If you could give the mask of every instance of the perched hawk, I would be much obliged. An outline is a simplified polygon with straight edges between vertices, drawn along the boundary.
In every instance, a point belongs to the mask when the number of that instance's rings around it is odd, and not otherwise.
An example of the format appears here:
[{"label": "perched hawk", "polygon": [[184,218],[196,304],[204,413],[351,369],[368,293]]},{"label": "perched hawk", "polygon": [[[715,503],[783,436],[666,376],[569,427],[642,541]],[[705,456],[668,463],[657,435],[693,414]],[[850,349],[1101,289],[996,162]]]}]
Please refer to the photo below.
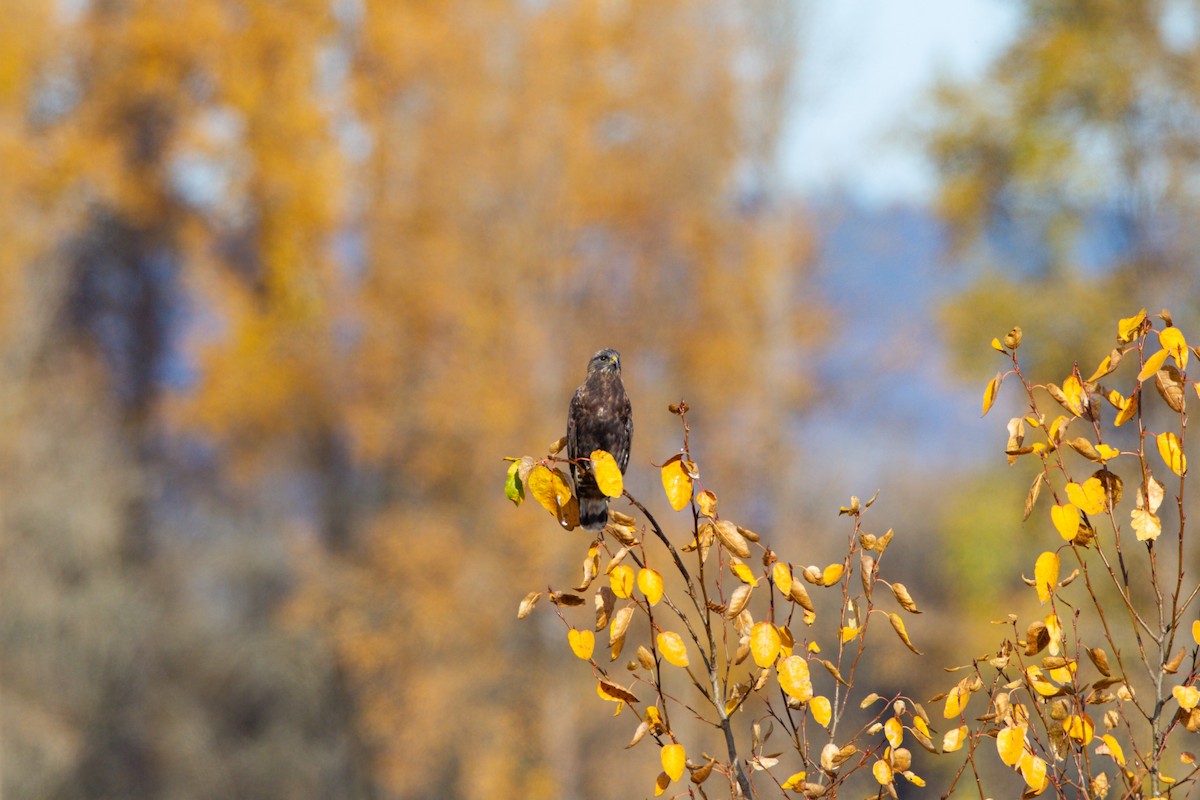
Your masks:
[{"label": "perched hawk", "polygon": [[567,447],[575,493],[579,504],[580,523],[585,529],[595,531],[603,529],[608,519],[608,499],[599,489],[588,462],[576,463],[573,459],[588,458],[594,450],[605,450],[613,455],[622,473],[626,470],[629,458],[632,430],[631,404],[622,383],[619,352],[603,348],[590,359],[585,380],[576,391],[570,403],[567,432]]}]

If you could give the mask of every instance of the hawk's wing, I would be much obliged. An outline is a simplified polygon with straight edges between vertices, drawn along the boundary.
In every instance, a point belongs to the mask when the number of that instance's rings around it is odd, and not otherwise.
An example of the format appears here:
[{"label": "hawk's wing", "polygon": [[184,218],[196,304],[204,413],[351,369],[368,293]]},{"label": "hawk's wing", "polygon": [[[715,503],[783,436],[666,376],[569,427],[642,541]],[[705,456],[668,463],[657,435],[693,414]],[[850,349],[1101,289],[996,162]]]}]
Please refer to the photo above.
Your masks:
[{"label": "hawk's wing", "polygon": [[578,438],[578,418],[581,412],[581,392],[583,387],[581,386],[575,392],[570,403],[567,426],[567,454],[571,462],[569,466],[573,486],[577,480],[577,466],[574,460],[580,456],[578,452],[579,445]]}]

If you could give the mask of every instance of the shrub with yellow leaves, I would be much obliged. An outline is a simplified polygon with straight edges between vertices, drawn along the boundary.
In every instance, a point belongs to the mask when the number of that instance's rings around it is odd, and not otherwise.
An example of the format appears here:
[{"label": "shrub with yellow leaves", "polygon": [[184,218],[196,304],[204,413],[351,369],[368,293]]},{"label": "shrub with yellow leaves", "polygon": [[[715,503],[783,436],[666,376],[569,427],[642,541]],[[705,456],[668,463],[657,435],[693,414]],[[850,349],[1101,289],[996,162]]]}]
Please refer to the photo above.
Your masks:
[{"label": "shrub with yellow leaves", "polygon": [[[1076,368],[1060,383],[1035,383],[1022,372],[1017,353],[1021,337],[992,340],[992,347],[1011,361],[986,384],[983,400],[984,415],[997,403],[1002,383],[1011,376],[1020,383],[1024,411],[1008,423],[1008,464],[1034,464],[1035,474],[1024,505],[1024,520],[1033,518],[1042,494],[1051,494],[1043,547],[1053,547],[1032,559],[1033,577],[1024,580],[1037,594],[1035,617],[1024,629],[1016,612],[999,622],[1008,630],[995,654],[956,668],[967,672],[944,697],[944,717],[956,725],[943,739],[943,751],[966,753],[948,794],[968,771],[982,787],[990,738],[1001,763],[1021,776],[1028,797],[1052,790],[1058,796],[1142,798],[1192,791],[1200,774],[1184,738],[1200,730],[1200,623],[1195,621],[1200,583],[1186,581],[1186,395],[1200,386],[1186,377],[1190,348],[1167,310],[1149,317],[1144,310],[1118,322],[1115,346],[1088,378]],[[987,702],[970,704],[974,693]],[[1169,493],[1175,502],[1162,507]],[[1039,441],[1025,441],[1030,431]]]},{"label": "shrub with yellow leaves", "polygon": [[[624,488],[611,456],[600,450],[589,455],[592,468],[614,502],[608,525],[594,538],[581,539],[582,579],[565,592],[552,587],[545,593],[564,626],[571,653],[591,666],[592,682],[580,682],[581,696],[594,690],[601,699],[638,718],[629,748],[649,738],[659,746],[662,771],[646,784],[658,797],[689,775],[674,794],[709,797],[719,779],[732,797],[776,796],[781,791],[817,798],[848,790],[896,794],[896,780],[923,787],[904,742],[913,741],[935,753],[930,719],[918,702],[901,694],[855,696],[855,677],[868,649],[891,658],[903,647],[919,656],[899,613],[921,613],[904,583],[884,581],[879,570],[894,532],[877,535],[863,529],[863,515],[874,502],[853,498],[839,512],[852,522],[841,559],[820,567],[783,559],[757,534],[721,514],[716,493],[704,486],[689,444],[688,404],[682,402],[669,408],[683,426],[683,447],[660,467],[668,515],[685,522],[669,534],[644,505]],[[528,493],[565,529],[576,530],[579,518],[560,448],[552,447],[545,457],[510,458],[504,493],[519,507]],[[544,594],[535,590],[519,603],[518,617],[528,616]],[[609,630],[608,651],[594,649],[594,635]],[[637,657],[619,663],[627,642]],[[774,730],[781,729],[783,742],[768,747]],[[621,497],[629,503],[628,514],[616,508]]]}]

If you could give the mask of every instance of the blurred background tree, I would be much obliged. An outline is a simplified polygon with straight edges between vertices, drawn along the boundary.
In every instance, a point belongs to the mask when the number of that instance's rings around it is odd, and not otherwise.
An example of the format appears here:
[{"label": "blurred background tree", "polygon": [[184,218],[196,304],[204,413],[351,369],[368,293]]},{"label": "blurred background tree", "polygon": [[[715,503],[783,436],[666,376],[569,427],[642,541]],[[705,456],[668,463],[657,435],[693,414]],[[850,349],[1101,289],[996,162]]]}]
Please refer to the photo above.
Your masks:
[{"label": "blurred background tree", "polygon": [[[1016,36],[980,81],[942,85],[928,147],[942,178],[938,204],[971,277],[969,286],[943,309],[959,363],[970,369],[988,357],[976,344],[987,331],[1005,331],[1015,322],[1009,309],[1021,305],[1021,325],[1033,336],[1040,360],[1065,375],[1072,365],[1066,354],[1095,353],[1098,361],[1112,345],[1108,329],[1078,326],[1074,318],[1083,313],[1105,319],[1129,316],[1143,305],[1156,312],[1169,298],[1195,294],[1197,233],[1191,221],[1200,209],[1200,197],[1194,177],[1200,157],[1200,88],[1196,69],[1200,54],[1200,11],[1194,3],[1159,0],[1080,2],[1073,0],[1025,0]],[[1196,309],[1187,303],[1169,303],[1183,325],[1195,319]]]},{"label": "blurred background tree", "polygon": [[800,415],[809,394],[801,349],[817,342],[820,316],[806,289],[807,228],[771,176],[797,37],[789,4],[760,1],[733,10],[716,3],[474,3],[450,13],[415,2],[159,3],[134,0],[6,9],[0,70],[3,230],[3,515],[3,784],[14,797],[625,796],[626,785],[589,754],[598,736],[614,743],[627,732],[577,718],[554,667],[568,658],[555,631],[514,631],[514,608],[531,575],[578,558],[575,538],[528,531],[495,491],[501,455],[561,436],[568,397],[595,348],[620,347],[639,418],[633,483],[645,494],[658,478],[646,466],[674,451],[664,405],[685,394],[711,418],[713,472],[761,522],[784,509],[797,483],[777,430]]}]

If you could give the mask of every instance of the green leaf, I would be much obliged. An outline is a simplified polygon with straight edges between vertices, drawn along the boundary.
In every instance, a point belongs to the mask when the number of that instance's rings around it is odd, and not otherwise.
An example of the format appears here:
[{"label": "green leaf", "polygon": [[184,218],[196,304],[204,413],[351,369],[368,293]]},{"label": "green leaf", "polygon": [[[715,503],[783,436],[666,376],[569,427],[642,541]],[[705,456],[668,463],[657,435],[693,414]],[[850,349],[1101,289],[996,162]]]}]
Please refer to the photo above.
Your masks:
[{"label": "green leaf", "polygon": [[519,507],[525,497],[524,486],[518,474],[520,465],[518,461],[513,461],[508,469],[505,484],[505,496],[517,506]]}]

